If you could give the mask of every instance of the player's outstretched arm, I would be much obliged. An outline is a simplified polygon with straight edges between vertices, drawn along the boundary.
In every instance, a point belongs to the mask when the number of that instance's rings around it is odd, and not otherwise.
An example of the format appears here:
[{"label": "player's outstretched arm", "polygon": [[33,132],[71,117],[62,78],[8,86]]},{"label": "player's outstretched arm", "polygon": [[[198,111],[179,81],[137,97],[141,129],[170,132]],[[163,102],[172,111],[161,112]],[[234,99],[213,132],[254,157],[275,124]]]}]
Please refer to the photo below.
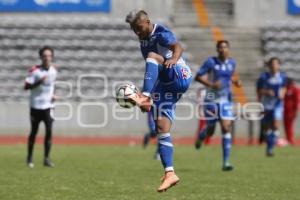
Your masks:
[{"label": "player's outstretched arm", "polygon": [[202,83],[205,86],[212,89],[217,90],[221,89],[222,87],[222,82],[219,80],[212,82],[209,80],[208,79],[206,75],[208,75],[213,68],[214,64],[211,58],[208,58],[202,65],[197,73],[195,77],[195,81]]},{"label": "player's outstretched arm", "polygon": [[279,99],[283,100],[285,96],[287,89],[288,88],[284,87],[280,89],[279,93],[278,97],[279,95]]},{"label": "player's outstretched arm", "polygon": [[221,89],[222,88],[222,84],[221,81],[211,82],[208,80],[206,76],[197,75],[195,78],[195,81],[199,82],[209,88],[211,88],[217,90]]},{"label": "player's outstretched arm", "polygon": [[267,89],[261,88],[263,89],[259,89],[259,95],[262,96],[269,96],[274,97],[275,96],[275,92],[271,89]]},{"label": "player's outstretched arm", "polygon": [[241,87],[242,85],[242,81],[241,80],[237,78],[236,74],[234,74],[231,79],[232,83],[237,87]]}]

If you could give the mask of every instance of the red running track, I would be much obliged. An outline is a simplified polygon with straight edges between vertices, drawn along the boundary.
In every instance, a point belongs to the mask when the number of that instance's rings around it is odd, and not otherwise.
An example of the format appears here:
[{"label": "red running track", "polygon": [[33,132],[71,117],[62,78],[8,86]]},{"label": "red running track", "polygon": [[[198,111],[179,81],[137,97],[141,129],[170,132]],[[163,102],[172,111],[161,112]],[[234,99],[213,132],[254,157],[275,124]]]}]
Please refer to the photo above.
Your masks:
[{"label": "red running track", "polygon": [[[73,136],[75,137],[67,136],[53,136],[53,144],[72,145],[138,145],[142,143],[142,137],[134,136],[96,136],[92,137],[82,136]],[[0,145],[27,144],[27,136],[13,135],[0,135]],[[194,145],[194,137],[190,136],[181,137],[177,136],[179,137],[174,137],[174,143],[181,145]],[[245,138],[235,138],[234,144],[239,145],[248,145],[248,140]],[[220,144],[220,137],[216,137],[211,139],[211,144],[213,145]],[[37,140],[37,144],[43,144],[43,137],[39,136],[38,135]],[[300,145],[300,138],[296,140],[296,145]],[[156,141],[152,141],[153,145]]]}]

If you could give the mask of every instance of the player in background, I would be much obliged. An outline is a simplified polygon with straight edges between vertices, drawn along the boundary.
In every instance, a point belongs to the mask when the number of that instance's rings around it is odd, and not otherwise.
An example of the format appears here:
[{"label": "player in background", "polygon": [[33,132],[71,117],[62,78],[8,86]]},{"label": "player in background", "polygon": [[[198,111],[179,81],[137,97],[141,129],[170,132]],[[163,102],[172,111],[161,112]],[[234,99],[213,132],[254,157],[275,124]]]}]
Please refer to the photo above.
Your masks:
[{"label": "player in background", "polygon": [[297,119],[297,115],[299,108],[299,102],[300,98],[299,89],[296,84],[294,80],[292,78],[288,78],[287,81],[287,90],[284,99],[284,123],[286,138],[289,143],[289,144],[294,145],[294,124],[296,117]]},{"label": "player in background", "polygon": [[25,80],[24,90],[30,90],[30,113],[31,131],[28,140],[28,146],[27,163],[28,167],[32,168],[34,167],[33,158],[33,152],[36,136],[38,132],[39,125],[42,120],[45,124],[45,128],[46,132],[44,142],[44,166],[49,167],[54,167],[54,165],[51,161],[49,156],[50,156],[52,132],[52,126],[53,120],[51,112],[53,107],[53,103],[56,98],[54,95],[54,89],[55,81],[57,76],[57,72],[56,68],[52,64],[54,55],[54,51],[51,47],[45,46],[39,50],[39,55],[41,60],[41,64],[32,67],[29,71],[28,75]]},{"label": "player in background", "polygon": [[157,138],[156,137],[156,130],[154,118],[151,112],[150,111],[147,115],[147,122],[149,130],[149,132],[144,135],[143,146],[145,148],[147,147],[151,139]]},{"label": "player in background", "polygon": [[[153,115],[153,113],[149,112],[147,114],[147,120],[149,131],[149,132],[144,135],[143,143],[143,147],[146,148],[148,145],[151,139],[155,139],[157,137],[157,133],[156,129],[155,122]],[[160,156],[158,152],[158,147],[154,155],[154,159],[159,160],[160,160]]]},{"label": "player in background", "polygon": [[[212,135],[214,132],[216,124],[219,120],[221,126],[222,136],[223,160],[223,165],[222,170],[227,171],[233,170],[233,166],[230,164],[229,160],[231,149],[232,139],[231,130],[232,126],[232,122],[234,119],[232,104],[232,94],[231,87],[232,83],[237,86],[241,86],[241,80],[234,80],[233,77],[236,68],[236,64],[235,60],[229,57],[230,49],[229,51],[230,46],[228,40],[222,40],[217,42],[216,47],[218,55],[215,57],[209,57],[203,64],[200,68],[195,78],[195,80],[201,83],[206,86],[207,90],[205,100],[205,115],[207,123],[206,128],[199,134],[199,138],[196,142],[196,147],[199,148],[201,147],[202,143],[208,135]],[[210,77],[208,79],[204,76],[208,75]]]},{"label": "player in background", "polygon": [[147,112],[151,111],[153,114],[158,135],[158,149],[165,172],[162,178],[162,182],[157,191],[162,192],[175,185],[179,180],[178,176],[175,174],[173,162],[173,144],[170,132],[171,127],[174,122],[175,112],[175,107],[177,102],[181,97],[183,93],[187,91],[192,79],[192,75],[190,69],[181,56],[183,51],[182,47],[176,38],[173,32],[164,26],[157,24],[153,24],[145,11],[141,10],[139,11],[133,11],[128,14],[126,18],[126,22],[129,23],[131,28],[138,37],[140,41],[140,46],[142,55],[146,62],[145,66],[145,70],[143,91],[137,95],[134,95],[130,98],[140,107],[142,111]]},{"label": "player in background", "polygon": [[[206,122],[204,112],[204,108],[205,110],[204,104],[206,93],[206,88],[202,86],[198,89],[197,94],[197,103],[199,115],[198,126],[196,133],[196,139],[195,146],[197,150],[198,148],[198,140],[199,136],[204,128],[206,127]],[[208,135],[205,139],[204,143],[207,144],[209,144],[211,139],[210,135]]]},{"label": "player in background", "polygon": [[279,135],[279,129],[281,121],[283,117],[283,101],[286,91],[286,85],[287,81],[285,73],[281,72],[280,69],[281,62],[279,58],[273,56],[268,62],[269,71],[262,73],[259,78],[257,86],[258,86],[259,95],[261,96],[261,103],[263,104],[264,108],[263,126],[264,131],[266,134],[266,144],[267,142],[266,155],[269,156],[273,156],[274,154],[273,150],[275,145],[276,145],[277,139]]}]

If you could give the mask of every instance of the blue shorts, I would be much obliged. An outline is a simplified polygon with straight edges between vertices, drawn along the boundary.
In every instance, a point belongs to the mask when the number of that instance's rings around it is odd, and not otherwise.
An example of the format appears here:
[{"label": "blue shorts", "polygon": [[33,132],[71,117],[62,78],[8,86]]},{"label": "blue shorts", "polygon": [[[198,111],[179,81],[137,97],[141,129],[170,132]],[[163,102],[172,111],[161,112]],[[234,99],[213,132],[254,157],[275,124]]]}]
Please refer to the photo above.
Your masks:
[{"label": "blue shorts", "polygon": [[168,71],[171,71],[174,75],[173,79],[168,82],[163,82],[160,80],[158,80],[152,93],[154,105],[152,107],[151,111],[153,112],[153,116],[156,118],[159,116],[165,116],[169,118],[171,122],[175,119],[175,112],[176,104],[181,97],[188,89],[190,85],[192,80],[192,76],[190,68],[187,66],[181,66],[177,65],[169,69],[165,69],[164,73],[168,73]]},{"label": "blue shorts", "polygon": [[235,119],[233,111],[233,106],[232,102],[228,102],[230,101],[226,102],[219,103],[215,102],[205,102],[204,109],[205,118],[207,122],[208,126],[212,126],[216,124],[219,120],[233,120]]},{"label": "blue shorts", "polygon": [[283,118],[283,106],[281,105],[279,105],[274,108],[275,109],[269,110],[265,110],[263,119],[262,120],[263,123],[270,123],[275,120],[282,120]]}]

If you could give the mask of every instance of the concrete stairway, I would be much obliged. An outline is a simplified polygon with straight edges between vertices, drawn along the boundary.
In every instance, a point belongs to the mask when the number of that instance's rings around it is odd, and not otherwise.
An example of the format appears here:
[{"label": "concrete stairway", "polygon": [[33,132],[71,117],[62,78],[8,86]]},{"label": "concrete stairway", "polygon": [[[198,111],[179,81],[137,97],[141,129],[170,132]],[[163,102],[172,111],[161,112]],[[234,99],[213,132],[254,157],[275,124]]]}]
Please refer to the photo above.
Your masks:
[{"label": "concrete stairway", "polygon": [[234,19],[233,2],[233,0],[204,0],[205,7],[207,8],[208,13],[211,24],[224,27],[225,26],[232,26],[235,24],[233,23],[232,23]]},{"label": "concrete stairway", "polygon": [[[255,101],[256,97],[255,92],[255,82],[260,72],[258,64],[262,59],[260,37],[260,33],[258,29],[241,29],[235,26],[233,7],[232,0],[203,0],[208,11],[209,19],[211,25],[220,27],[226,39],[230,41],[232,49],[232,56],[237,60],[238,66],[238,71],[242,80],[243,80],[246,95],[249,101]],[[210,27],[204,28],[199,26],[197,15],[193,6],[192,0],[175,0],[174,9],[174,27],[176,32],[187,46],[187,50],[191,56],[191,60],[194,66],[193,71],[195,71],[199,66],[208,56],[215,55],[215,43],[213,40],[211,29]]]}]

